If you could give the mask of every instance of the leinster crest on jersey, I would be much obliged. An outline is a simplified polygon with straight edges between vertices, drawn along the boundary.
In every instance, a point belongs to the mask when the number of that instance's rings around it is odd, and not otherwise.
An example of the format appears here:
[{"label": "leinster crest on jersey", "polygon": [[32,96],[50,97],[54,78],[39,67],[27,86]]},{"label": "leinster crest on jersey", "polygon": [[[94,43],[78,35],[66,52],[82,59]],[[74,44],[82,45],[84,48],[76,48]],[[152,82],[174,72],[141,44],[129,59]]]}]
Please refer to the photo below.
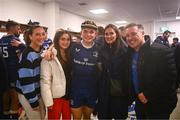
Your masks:
[{"label": "leinster crest on jersey", "polygon": [[78,52],[80,51],[80,49],[76,48],[75,47],[75,51]]},{"label": "leinster crest on jersey", "polygon": [[96,51],[94,51],[93,54],[94,57],[98,57],[98,52]]}]

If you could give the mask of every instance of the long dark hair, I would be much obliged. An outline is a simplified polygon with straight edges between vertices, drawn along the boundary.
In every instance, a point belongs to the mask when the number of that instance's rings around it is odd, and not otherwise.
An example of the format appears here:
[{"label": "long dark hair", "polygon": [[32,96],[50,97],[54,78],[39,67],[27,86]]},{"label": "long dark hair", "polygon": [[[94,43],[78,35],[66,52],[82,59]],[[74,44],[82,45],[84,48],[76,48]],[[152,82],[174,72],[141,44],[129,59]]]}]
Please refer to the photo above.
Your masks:
[{"label": "long dark hair", "polygon": [[120,38],[119,32],[118,28],[114,25],[113,24],[109,24],[105,27],[104,31],[105,33],[106,29],[111,28],[115,31],[117,37],[116,40]]},{"label": "long dark hair", "polygon": [[[113,24],[109,24],[105,27],[104,32],[105,35],[105,31],[109,28],[112,28],[114,30],[116,34],[116,39],[114,43],[112,43],[112,46],[114,47],[112,47],[115,54],[116,54],[117,50],[118,52],[119,47],[122,47],[122,43],[120,42],[121,40],[119,33],[119,29],[114,25]],[[103,45],[107,46],[109,45],[105,42],[107,41],[104,41],[105,44]],[[104,37],[104,39],[105,39],[105,38]]]},{"label": "long dark hair", "polygon": [[54,46],[57,51],[57,57],[61,64],[63,65],[67,62],[68,64],[70,61],[70,45],[69,48],[68,47],[65,51],[65,55],[67,59],[67,61],[66,61],[62,58],[60,46],[59,48],[59,41],[63,34],[68,34],[68,35],[70,39],[70,43],[72,39],[71,40],[71,36],[69,32],[65,30],[61,30],[63,29],[60,30],[55,33],[55,34],[53,42],[54,42]]}]

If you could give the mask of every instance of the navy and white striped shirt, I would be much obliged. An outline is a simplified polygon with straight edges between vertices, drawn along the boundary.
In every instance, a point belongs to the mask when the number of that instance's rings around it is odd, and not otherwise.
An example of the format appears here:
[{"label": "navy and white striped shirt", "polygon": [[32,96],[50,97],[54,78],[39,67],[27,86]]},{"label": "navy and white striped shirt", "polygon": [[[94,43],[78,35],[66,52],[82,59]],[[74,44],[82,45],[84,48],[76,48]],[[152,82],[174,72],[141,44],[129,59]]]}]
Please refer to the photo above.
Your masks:
[{"label": "navy and white striped shirt", "polygon": [[32,108],[33,107],[37,107],[39,105],[38,103],[40,92],[40,64],[41,60],[40,53],[35,51],[35,50],[30,47],[27,47],[24,51],[21,57],[20,63],[20,67],[18,71],[19,76],[19,80],[17,80],[16,87],[17,87],[17,91],[24,95],[25,97],[29,102]]}]

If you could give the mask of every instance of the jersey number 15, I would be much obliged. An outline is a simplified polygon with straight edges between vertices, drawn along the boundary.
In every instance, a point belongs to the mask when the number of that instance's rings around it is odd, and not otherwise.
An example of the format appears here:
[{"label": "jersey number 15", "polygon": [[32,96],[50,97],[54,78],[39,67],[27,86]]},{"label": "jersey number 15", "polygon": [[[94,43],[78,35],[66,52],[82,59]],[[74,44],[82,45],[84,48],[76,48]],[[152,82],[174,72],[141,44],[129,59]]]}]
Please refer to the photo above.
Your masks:
[{"label": "jersey number 15", "polygon": [[2,47],[0,47],[0,51],[2,52],[3,56],[3,58],[8,58],[8,47],[6,46]]}]

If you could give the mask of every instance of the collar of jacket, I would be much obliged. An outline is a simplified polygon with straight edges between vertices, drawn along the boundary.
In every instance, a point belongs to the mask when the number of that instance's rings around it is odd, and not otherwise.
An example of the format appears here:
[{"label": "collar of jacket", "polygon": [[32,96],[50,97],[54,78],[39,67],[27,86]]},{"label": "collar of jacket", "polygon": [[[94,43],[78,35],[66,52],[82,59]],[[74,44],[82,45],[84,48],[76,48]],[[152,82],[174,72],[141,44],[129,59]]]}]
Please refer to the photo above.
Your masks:
[{"label": "collar of jacket", "polygon": [[[142,52],[146,49],[150,47],[151,43],[150,40],[149,40],[145,41],[145,42],[140,48],[138,52]],[[128,46],[128,52],[134,52],[134,49]]]},{"label": "collar of jacket", "polygon": [[62,70],[64,72],[61,64],[57,57],[54,58],[54,59],[58,65],[61,72]]},{"label": "collar of jacket", "polygon": [[53,46],[52,51],[52,52],[54,55],[55,56],[53,60],[55,60],[59,66],[60,70],[63,70],[62,66],[60,62],[57,57],[57,51]]},{"label": "collar of jacket", "polygon": [[[147,52],[150,47],[151,43],[150,40],[149,40],[145,41],[145,43],[140,47],[139,51],[138,51],[140,55],[138,59],[139,59],[138,62],[138,73],[141,81],[141,74],[142,76],[141,72],[143,71],[143,67],[142,66],[144,63],[144,56],[146,53],[144,52]],[[130,82],[129,87],[133,87],[132,83],[131,80],[131,69],[132,71],[131,66],[132,62],[130,61],[132,60],[131,55],[132,55],[134,51],[135,50],[129,47],[128,48],[128,54],[127,52],[128,56],[128,70],[127,68],[128,74],[128,79]],[[135,95],[134,87],[131,92],[130,90],[131,93],[132,91]],[[141,88],[141,85],[140,83],[140,87]],[[140,91],[142,90],[140,89]]]}]

